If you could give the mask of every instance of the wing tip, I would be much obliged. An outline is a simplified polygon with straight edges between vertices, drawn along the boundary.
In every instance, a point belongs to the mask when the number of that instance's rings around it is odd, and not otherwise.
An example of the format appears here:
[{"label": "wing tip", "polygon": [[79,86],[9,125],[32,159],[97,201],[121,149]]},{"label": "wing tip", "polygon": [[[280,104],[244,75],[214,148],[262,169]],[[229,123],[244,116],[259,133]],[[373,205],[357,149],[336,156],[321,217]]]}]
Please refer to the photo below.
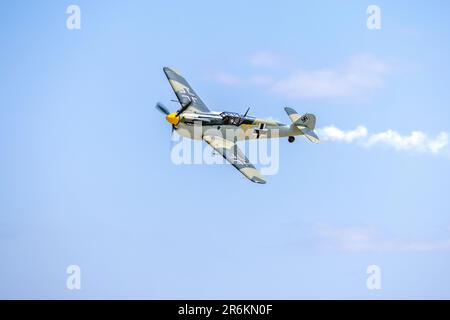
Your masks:
[{"label": "wing tip", "polygon": [[173,68],[166,66],[164,67],[163,68],[164,73],[168,74],[169,73],[173,73],[179,76],[181,76],[181,75],[178,71]]},{"label": "wing tip", "polygon": [[255,176],[253,176],[250,180],[255,183],[262,184],[266,184],[266,181],[263,179],[259,177]]}]

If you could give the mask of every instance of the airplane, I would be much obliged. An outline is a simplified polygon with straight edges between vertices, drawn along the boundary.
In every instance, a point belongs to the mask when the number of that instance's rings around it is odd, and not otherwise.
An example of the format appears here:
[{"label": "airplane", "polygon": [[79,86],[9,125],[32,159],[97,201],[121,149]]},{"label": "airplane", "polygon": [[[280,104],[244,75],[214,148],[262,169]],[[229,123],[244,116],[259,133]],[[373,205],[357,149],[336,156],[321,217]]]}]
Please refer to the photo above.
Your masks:
[{"label": "airplane", "polygon": [[186,80],[180,73],[168,67],[164,67],[163,70],[177,98],[180,108],[175,112],[170,112],[161,102],[156,104],[157,109],[166,115],[166,119],[172,126],[172,130],[185,137],[198,140],[203,140],[211,146],[214,150],[220,154],[249,180],[256,183],[265,184],[266,180],[238,147],[236,143],[243,140],[256,139],[264,139],[288,137],[290,143],[294,142],[296,136],[304,136],[314,143],[319,143],[319,138],[315,131],[316,118],[314,114],[308,113],[301,115],[291,108],[286,106],[285,110],[292,123],[288,125],[272,120],[252,117],[248,116],[248,108],[244,115],[234,112],[218,112],[210,111]]}]

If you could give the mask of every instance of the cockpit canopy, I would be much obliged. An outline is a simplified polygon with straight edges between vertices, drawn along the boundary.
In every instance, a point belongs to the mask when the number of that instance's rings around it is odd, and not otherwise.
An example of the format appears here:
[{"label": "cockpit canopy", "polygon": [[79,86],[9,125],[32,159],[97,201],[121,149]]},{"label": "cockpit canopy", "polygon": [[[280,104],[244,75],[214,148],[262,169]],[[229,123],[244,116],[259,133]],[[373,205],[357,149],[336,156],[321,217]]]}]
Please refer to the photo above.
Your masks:
[{"label": "cockpit canopy", "polygon": [[238,126],[242,124],[244,120],[244,119],[240,114],[233,112],[223,112],[219,114],[222,117],[224,126],[225,125],[234,125]]}]

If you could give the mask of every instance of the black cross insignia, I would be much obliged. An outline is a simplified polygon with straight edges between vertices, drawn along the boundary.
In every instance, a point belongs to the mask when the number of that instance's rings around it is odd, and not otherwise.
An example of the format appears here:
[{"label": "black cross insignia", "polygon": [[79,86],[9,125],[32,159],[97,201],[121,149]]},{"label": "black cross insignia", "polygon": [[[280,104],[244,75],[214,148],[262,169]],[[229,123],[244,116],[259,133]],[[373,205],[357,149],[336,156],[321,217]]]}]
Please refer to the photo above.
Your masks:
[{"label": "black cross insignia", "polygon": [[259,128],[254,130],[254,131],[257,135],[256,134],[256,139],[259,139],[261,134],[261,133],[265,132],[265,124],[263,123],[262,122],[259,126]]},{"label": "black cross insignia", "polygon": [[180,91],[180,95],[184,98],[186,98],[190,101],[197,102],[198,98],[197,97],[194,93],[190,92],[189,88],[185,87],[185,89],[184,87],[181,93]]}]

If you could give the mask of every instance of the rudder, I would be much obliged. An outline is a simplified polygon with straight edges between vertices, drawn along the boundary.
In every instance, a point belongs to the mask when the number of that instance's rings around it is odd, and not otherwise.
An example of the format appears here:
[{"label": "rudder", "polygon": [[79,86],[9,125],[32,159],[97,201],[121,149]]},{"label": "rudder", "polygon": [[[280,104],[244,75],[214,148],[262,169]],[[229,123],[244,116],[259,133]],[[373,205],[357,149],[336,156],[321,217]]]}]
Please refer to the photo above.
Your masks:
[{"label": "rudder", "polygon": [[308,113],[303,114],[305,115],[299,115],[293,108],[286,107],[285,110],[292,122],[292,125],[298,128],[303,134],[307,138],[314,143],[318,143],[321,141],[317,135],[314,130],[316,125],[316,118],[314,114]]}]

